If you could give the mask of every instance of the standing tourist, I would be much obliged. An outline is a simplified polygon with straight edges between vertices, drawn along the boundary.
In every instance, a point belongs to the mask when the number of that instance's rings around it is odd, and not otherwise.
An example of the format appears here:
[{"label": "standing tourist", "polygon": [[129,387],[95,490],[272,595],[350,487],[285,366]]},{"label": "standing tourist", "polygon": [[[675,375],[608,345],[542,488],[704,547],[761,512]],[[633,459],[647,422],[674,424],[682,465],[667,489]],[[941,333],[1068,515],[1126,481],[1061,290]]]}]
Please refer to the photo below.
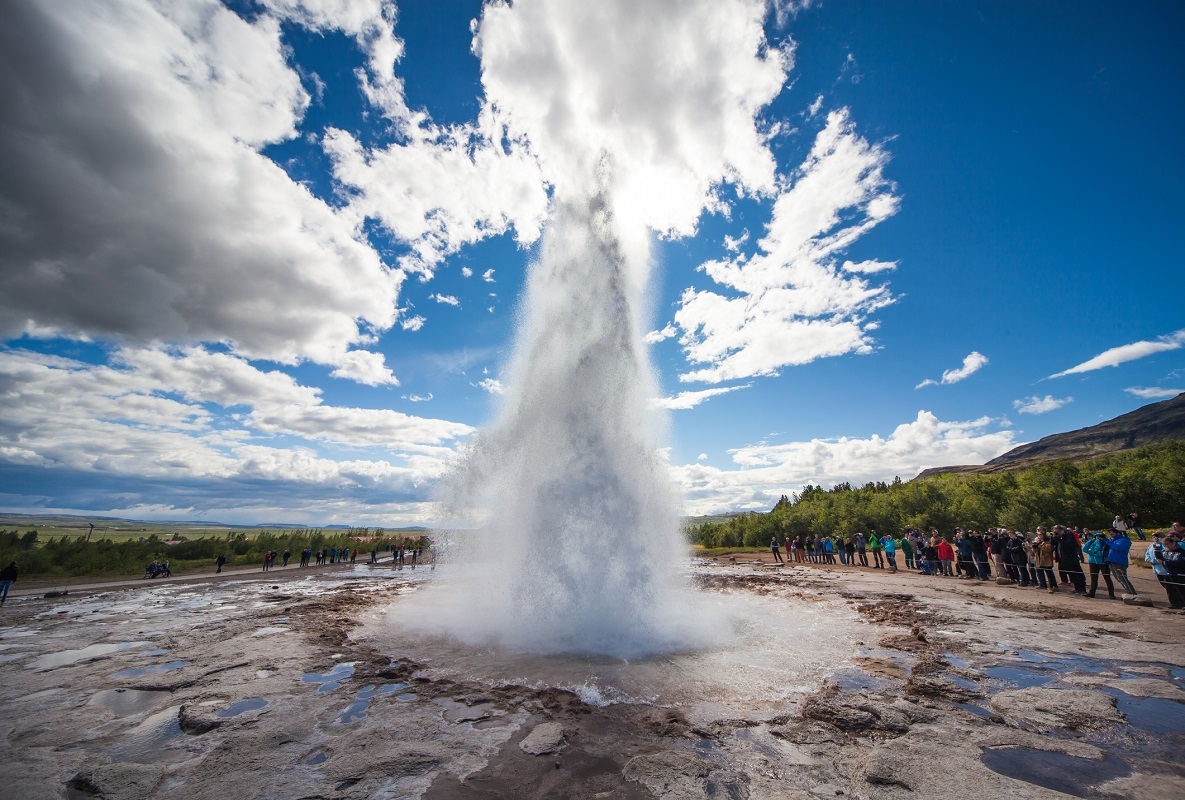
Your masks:
[{"label": "standing tourist", "polygon": [[1081,567],[1081,552],[1076,536],[1062,525],[1055,525],[1053,529],[1053,541],[1060,571],[1065,575],[1073,586],[1074,593],[1085,596],[1085,576]]},{"label": "standing tourist", "polygon": [[771,538],[770,547],[775,563],[784,563],[780,551],[780,544],[775,535]]},{"label": "standing tourist", "polygon": [[987,581],[990,575],[989,571],[988,556],[989,550],[986,542],[982,534],[977,531],[973,531],[967,536],[971,543],[972,552],[976,567],[979,581]]},{"label": "standing tourist", "polygon": [[1107,561],[1107,553],[1109,546],[1105,533],[1101,531],[1094,534],[1083,547],[1083,551],[1087,558],[1090,575],[1089,589],[1086,597],[1095,598],[1100,573],[1102,575],[1106,584],[1110,598],[1115,600],[1114,586],[1109,565]]},{"label": "standing tourist", "polygon": [[216,566],[216,574],[221,573],[223,567],[227,560],[224,554],[219,553],[215,560]]},{"label": "standing tourist", "polygon": [[1162,585],[1165,587],[1171,609],[1185,609],[1185,551],[1180,546],[1179,540],[1175,534],[1171,534],[1165,538],[1163,548],[1158,557],[1160,561],[1166,570],[1166,578]]},{"label": "standing tourist", "polygon": [[914,569],[914,545],[912,541],[912,537],[911,532],[907,532],[906,536],[901,541],[900,546],[904,560],[904,564],[907,569]]},{"label": "standing tourist", "polygon": [[1128,524],[1129,530],[1135,531],[1140,541],[1145,541],[1146,539],[1144,532],[1139,523],[1139,516],[1137,512],[1133,511],[1128,514]]},{"label": "standing tourist", "polygon": [[1163,536],[1159,533],[1154,533],[1152,537],[1152,543],[1146,550],[1144,558],[1146,563],[1150,565],[1159,582],[1168,594],[1168,590],[1166,586],[1166,582],[1168,574],[1167,570],[1159,557],[1164,550]]},{"label": "standing tourist", "polygon": [[955,551],[953,547],[945,537],[940,537],[935,548],[938,556],[941,572],[945,576],[954,576]]},{"label": "standing tourist", "polygon": [[991,554],[993,566],[995,573],[997,579],[1009,577],[1004,562],[1004,542],[1005,538],[1002,532],[991,529],[985,539]]},{"label": "standing tourist", "polygon": [[881,543],[890,573],[897,573],[896,556],[896,544],[891,534],[887,534],[882,538]]},{"label": "standing tourist", "polygon": [[875,530],[870,529],[868,543],[869,548],[872,552],[874,560],[874,568],[884,569],[884,561],[882,555],[882,544]]},{"label": "standing tourist", "polygon": [[1127,575],[1131,542],[1125,532],[1117,529],[1111,529],[1112,535],[1105,558],[1114,579],[1131,595],[1136,595],[1137,592]]},{"label": "standing tourist", "polygon": [[1039,528],[1037,542],[1034,546],[1036,567],[1038,571],[1039,583],[1046,583],[1048,592],[1055,593],[1059,591],[1057,578],[1053,571],[1054,561],[1054,547],[1044,530]]}]

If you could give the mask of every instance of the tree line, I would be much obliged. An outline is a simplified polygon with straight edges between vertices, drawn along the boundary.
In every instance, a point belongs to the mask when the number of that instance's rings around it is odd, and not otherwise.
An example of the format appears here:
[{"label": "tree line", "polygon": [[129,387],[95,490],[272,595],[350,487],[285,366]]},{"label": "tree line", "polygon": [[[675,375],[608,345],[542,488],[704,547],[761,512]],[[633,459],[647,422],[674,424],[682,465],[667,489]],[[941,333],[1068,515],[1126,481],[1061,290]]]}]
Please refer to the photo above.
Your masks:
[{"label": "tree line", "polygon": [[1173,521],[1185,521],[1185,441],[1159,443],[1082,462],[1051,462],[1020,470],[990,474],[943,474],[910,481],[875,482],[856,487],[844,482],[829,489],[808,485],[800,493],[782,497],[770,512],[749,512],[724,522],[704,522],[687,529],[692,542],[707,547],[767,546],[772,537],[849,534],[870,529],[899,536],[909,529],[949,533],[956,527],[984,530],[993,526],[1031,532],[1037,525],[1066,524],[1099,529],[1108,527],[1116,514],[1137,513],[1144,527],[1165,527]]},{"label": "tree line", "polygon": [[[372,547],[384,552],[405,542],[409,545],[412,539],[399,534],[385,534],[382,529],[371,531],[363,529],[327,533],[319,528],[275,532],[263,531],[248,536],[245,532],[231,533],[225,537],[175,538],[168,544],[156,534],[117,542],[106,538],[87,541],[85,535],[54,537],[42,542],[37,531],[0,531],[0,565],[16,560],[23,576],[102,576],[140,574],[152,560],[169,561],[173,573],[210,565],[220,553],[226,556],[228,565],[261,565],[265,552],[289,550],[298,562],[300,552],[306,548],[314,551],[332,548],[357,547],[368,553]],[[376,538],[360,543],[354,536],[369,535]]]}]

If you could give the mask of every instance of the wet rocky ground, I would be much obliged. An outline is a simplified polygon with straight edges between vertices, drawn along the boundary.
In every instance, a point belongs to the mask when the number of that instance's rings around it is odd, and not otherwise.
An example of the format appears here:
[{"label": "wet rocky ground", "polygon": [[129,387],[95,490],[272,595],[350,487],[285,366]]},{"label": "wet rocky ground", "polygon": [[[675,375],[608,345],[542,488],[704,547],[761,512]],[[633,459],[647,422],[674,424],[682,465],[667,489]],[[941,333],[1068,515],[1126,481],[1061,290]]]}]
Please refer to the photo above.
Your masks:
[{"label": "wet rocky ground", "polygon": [[15,798],[636,798],[1181,798],[1185,790],[1185,617],[1163,610],[915,576],[700,561],[692,571],[700,590],[757,611],[726,653],[660,657],[633,664],[503,662],[495,650],[458,657],[456,650],[401,631],[402,604],[441,573],[360,566],[343,572],[109,589],[54,598],[14,597],[0,611],[0,729],[8,753],[0,764],[2,795]]}]

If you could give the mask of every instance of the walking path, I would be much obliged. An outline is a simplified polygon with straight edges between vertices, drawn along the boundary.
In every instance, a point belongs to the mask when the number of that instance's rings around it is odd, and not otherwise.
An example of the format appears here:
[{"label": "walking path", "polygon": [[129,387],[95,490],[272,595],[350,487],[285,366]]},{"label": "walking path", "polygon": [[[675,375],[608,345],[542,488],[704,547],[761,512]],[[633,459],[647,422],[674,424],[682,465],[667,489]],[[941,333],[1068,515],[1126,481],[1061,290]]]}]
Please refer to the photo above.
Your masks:
[{"label": "walking path", "polygon": [[[40,596],[50,593],[86,593],[116,589],[153,587],[165,584],[184,584],[230,580],[283,581],[369,564],[369,553],[364,553],[358,561],[352,564],[348,562],[300,567],[298,560],[286,567],[276,565],[266,572],[259,566],[237,567],[224,567],[221,573],[215,573],[215,566],[210,566],[165,578],[145,578],[127,577],[110,580],[98,580],[92,577],[74,577],[55,580],[42,578],[33,579],[26,582],[19,579],[9,592],[9,597],[23,597]],[[392,557],[388,555],[379,557],[379,565],[391,566]]]}]

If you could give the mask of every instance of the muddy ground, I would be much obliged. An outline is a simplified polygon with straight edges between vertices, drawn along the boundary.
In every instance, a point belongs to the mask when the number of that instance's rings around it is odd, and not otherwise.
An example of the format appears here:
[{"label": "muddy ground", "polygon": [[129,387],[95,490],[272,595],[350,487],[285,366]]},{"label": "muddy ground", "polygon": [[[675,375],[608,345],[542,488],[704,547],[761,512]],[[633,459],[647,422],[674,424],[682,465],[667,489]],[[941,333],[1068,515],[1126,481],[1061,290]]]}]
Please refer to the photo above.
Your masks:
[{"label": "muddy ground", "polygon": [[[714,715],[708,699],[730,694],[727,678],[687,676],[684,689],[697,703],[663,697],[606,701],[607,692],[537,681],[474,679],[420,659],[420,650],[372,634],[380,613],[398,615],[400,599],[437,575],[359,565],[345,571],[78,591],[64,597],[14,596],[0,611],[0,729],[8,754],[0,763],[0,793],[11,798],[309,798],[951,798],[1179,798],[1185,795],[1185,616],[1166,609],[1150,580],[1137,586],[1160,602],[1159,609],[954,579],[724,560],[696,562],[691,575],[702,591],[783,610],[792,621],[807,608],[837,622],[833,665],[801,667],[787,655],[768,700]],[[802,628],[807,648],[822,628]]]}]

